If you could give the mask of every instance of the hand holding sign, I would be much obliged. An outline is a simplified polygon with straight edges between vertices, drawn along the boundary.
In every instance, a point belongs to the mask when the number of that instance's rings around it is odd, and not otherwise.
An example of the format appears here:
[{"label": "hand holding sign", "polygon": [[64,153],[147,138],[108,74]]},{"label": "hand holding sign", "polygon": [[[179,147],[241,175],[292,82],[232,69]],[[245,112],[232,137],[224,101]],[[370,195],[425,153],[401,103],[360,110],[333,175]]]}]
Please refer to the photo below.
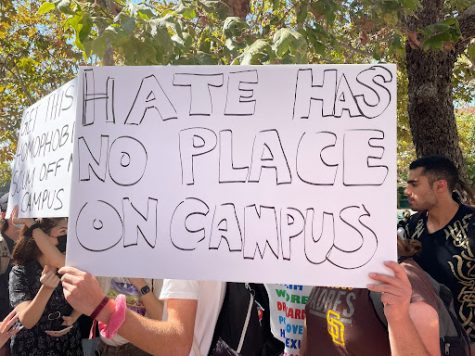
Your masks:
[{"label": "hand holding sign", "polygon": [[13,209],[11,213],[10,220],[11,223],[15,225],[24,225],[28,228],[34,224],[34,219],[30,218],[18,218],[18,212],[19,208],[17,204]]}]

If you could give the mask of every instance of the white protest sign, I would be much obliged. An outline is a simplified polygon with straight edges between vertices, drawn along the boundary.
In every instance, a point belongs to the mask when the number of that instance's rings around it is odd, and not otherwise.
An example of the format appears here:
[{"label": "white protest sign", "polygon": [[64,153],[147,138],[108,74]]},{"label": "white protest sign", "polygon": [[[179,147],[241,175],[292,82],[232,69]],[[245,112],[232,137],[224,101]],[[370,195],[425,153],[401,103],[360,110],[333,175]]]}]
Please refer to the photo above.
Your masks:
[{"label": "white protest sign", "polygon": [[26,109],[23,115],[19,132],[19,136],[12,174],[9,196],[7,216],[15,206],[19,206],[19,217],[66,217],[69,213],[69,200],[71,179],[74,130],[76,115],[77,78],[59,88]]},{"label": "white protest sign", "polygon": [[395,229],[396,199],[396,71],[395,65],[294,65],[290,66],[260,66],[118,67],[84,68],[79,73],[78,102],[67,263],[98,275],[303,284],[366,286],[369,271],[385,271],[382,261],[396,259]]}]

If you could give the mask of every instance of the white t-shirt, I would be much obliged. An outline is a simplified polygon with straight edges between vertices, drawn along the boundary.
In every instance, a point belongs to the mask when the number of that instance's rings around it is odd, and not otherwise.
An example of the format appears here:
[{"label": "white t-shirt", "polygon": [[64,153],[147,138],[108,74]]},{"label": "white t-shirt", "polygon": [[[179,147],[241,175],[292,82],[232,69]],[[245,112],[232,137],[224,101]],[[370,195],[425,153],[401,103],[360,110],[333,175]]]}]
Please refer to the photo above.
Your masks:
[{"label": "white t-shirt", "polygon": [[[212,340],[215,326],[221,309],[224,298],[226,284],[223,282],[199,281],[175,280],[165,279],[159,299],[165,300],[165,304],[163,320],[167,320],[166,309],[166,299],[190,299],[198,301],[195,323],[194,336],[194,345],[190,352],[190,356],[204,356],[208,355]],[[199,349],[200,355],[197,355],[193,349]]]},{"label": "white t-shirt", "polygon": [[308,286],[280,284],[265,284],[269,299],[270,318],[271,330],[273,335],[284,343],[285,347],[284,352],[284,356],[298,356],[300,349],[303,336],[303,328],[305,316],[305,304],[307,303],[312,287]]},{"label": "white t-shirt", "polygon": [[[126,298],[126,303],[128,308],[142,315],[146,314],[145,306],[143,304],[140,300],[140,292],[131,284],[127,278],[120,278],[116,277],[112,278],[108,277],[97,277],[102,290],[109,298],[114,299],[116,298],[118,294],[124,294]],[[145,279],[146,284],[150,287],[152,292],[158,300],[163,282],[161,279]],[[128,340],[117,334],[109,340],[100,334],[101,339],[105,344],[116,347],[128,343]]]}]

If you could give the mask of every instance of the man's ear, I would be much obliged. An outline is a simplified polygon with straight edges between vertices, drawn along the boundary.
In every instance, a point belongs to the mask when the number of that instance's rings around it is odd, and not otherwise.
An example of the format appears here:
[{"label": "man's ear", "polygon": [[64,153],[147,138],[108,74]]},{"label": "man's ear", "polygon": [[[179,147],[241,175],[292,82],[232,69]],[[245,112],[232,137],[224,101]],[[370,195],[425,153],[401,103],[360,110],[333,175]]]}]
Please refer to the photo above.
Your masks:
[{"label": "man's ear", "polygon": [[437,192],[442,193],[446,191],[448,191],[448,185],[446,180],[442,179],[438,180],[437,179],[434,183],[434,188],[436,191]]},{"label": "man's ear", "polygon": [[7,212],[3,211],[0,213],[0,217],[3,221],[5,219],[6,213]]}]

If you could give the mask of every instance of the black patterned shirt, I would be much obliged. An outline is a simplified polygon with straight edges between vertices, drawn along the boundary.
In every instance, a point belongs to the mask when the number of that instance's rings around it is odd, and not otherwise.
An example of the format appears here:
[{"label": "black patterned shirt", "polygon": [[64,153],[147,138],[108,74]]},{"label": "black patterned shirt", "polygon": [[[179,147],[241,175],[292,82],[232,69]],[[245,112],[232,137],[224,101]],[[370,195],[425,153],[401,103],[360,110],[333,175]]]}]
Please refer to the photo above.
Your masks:
[{"label": "black patterned shirt", "polygon": [[452,292],[454,299],[455,309],[460,321],[470,337],[471,341],[475,343],[475,233],[475,209],[465,205],[460,205],[458,211],[449,223],[441,229],[431,234],[427,232],[427,213],[420,213],[412,216],[406,228],[406,232],[410,238],[419,240],[422,245],[422,249],[414,258],[423,269],[439,282],[446,285]]},{"label": "black patterned shirt", "polygon": [[[82,356],[81,339],[79,331],[76,325],[65,335],[60,337],[52,337],[44,332],[48,330],[60,330],[64,328],[62,317],[70,315],[73,309],[66,301],[60,283],[51,296],[38,323],[30,329],[24,328],[11,339],[11,352],[12,356]],[[25,301],[32,301],[41,287],[40,277],[43,269],[37,261],[32,261],[23,266],[15,266],[11,269],[9,284],[10,302],[13,307]]]}]

